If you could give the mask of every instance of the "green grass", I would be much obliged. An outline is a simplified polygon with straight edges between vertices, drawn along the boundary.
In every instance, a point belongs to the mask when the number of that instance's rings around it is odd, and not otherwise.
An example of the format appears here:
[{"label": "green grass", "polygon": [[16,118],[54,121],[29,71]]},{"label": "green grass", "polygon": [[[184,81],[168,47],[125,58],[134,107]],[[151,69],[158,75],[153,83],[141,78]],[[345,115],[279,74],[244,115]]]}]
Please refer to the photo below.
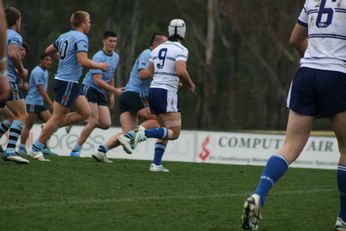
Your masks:
[{"label": "green grass", "polygon": [[[24,166],[0,161],[0,230],[240,230],[240,219],[243,201],[255,188],[263,167],[165,162],[165,166],[172,171],[167,174],[148,172],[150,161],[114,160],[113,164],[98,163],[89,158],[72,159],[67,157],[54,157],[51,162],[43,162],[31,161],[30,165]],[[264,218],[260,224],[260,230],[275,231],[320,231],[333,230],[338,208],[338,197],[335,180],[335,171],[326,170],[296,169],[292,168],[274,188],[268,198],[262,214]]]}]

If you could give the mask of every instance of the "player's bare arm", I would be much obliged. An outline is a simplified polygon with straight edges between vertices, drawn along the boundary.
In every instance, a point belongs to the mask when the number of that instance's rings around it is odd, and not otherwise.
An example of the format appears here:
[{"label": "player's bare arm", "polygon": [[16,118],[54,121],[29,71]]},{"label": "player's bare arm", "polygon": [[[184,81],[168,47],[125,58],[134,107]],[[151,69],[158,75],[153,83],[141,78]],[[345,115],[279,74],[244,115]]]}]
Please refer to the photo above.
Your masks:
[{"label": "player's bare arm", "polygon": [[9,57],[12,61],[15,67],[18,72],[18,76],[23,79],[25,80],[27,78],[28,72],[23,66],[22,62],[21,61],[20,53],[19,53],[17,45],[13,44],[9,44],[8,47],[8,53]]},{"label": "player's bare arm", "polygon": [[293,46],[299,53],[303,58],[306,49],[308,45],[308,41],[307,36],[308,36],[307,32],[307,28],[306,28],[299,24],[296,24],[291,34],[290,41],[289,41],[291,46]]},{"label": "player's bare arm", "polygon": [[82,66],[86,68],[93,69],[100,69],[104,71],[107,71],[109,67],[108,64],[104,63],[101,63],[95,62],[89,59],[87,53],[85,52],[80,52],[76,54],[78,62],[81,66]]},{"label": "player's bare arm", "polygon": [[195,90],[195,85],[192,81],[186,68],[186,62],[182,61],[176,61],[176,72],[177,76],[179,76],[181,82],[188,87],[191,92],[194,92]]},{"label": "player's bare arm", "polygon": [[94,74],[93,76],[93,80],[96,85],[97,86],[111,93],[113,93],[117,95],[120,95],[121,93],[121,89],[117,88],[116,88],[111,84],[109,84],[102,79],[102,75],[100,74]]},{"label": "player's bare arm", "polygon": [[43,98],[45,103],[47,104],[50,109],[52,108],[53,104],[52,100],[51,99],[45,90],[43,85],[38,85],[37,88],[38,91]]},{"label": "player's bare arm", "polygon": [[51,57],[55,60],[58,61],[60,57],[58,50],[55,48],[53,44],[50,45],[46,48],[45,53]]}]

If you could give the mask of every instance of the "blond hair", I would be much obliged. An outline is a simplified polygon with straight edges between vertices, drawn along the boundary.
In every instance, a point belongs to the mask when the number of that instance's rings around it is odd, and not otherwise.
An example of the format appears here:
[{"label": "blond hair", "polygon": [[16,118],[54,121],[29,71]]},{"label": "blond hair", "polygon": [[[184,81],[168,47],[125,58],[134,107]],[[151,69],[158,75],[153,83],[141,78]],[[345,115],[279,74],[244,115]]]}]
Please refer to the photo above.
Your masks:
[{"label": "blond hair", "polygon": [[78,28],[84,21],[89,15],[89,13],[85,11],[77,11],[73,13],[70,19],[71,27],[74,28]]}]

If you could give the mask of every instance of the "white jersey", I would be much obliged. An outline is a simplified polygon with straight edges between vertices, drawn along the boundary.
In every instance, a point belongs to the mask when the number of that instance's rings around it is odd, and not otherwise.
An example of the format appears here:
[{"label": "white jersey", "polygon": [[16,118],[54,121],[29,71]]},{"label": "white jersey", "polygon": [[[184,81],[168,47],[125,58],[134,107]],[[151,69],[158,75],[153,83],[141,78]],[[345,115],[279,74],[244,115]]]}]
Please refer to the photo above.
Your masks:
[{"label": "white jersey", "polygon": [[165,89],[169,91],[173,91],[177,92],[179,85],[179,78],[176,74],[176,68],[175,61],[181,60],[186,62],[188,58],[188,49],[184,47],[181,43],[177,42],[167,41],[157,47],[151,52],[151,56],[149,62],[153,63],[154,67],[154,71],[153,80],[150,87],[153,88],[160,88]]},{"label": "white jersey", "polygon": [[301,66],[317,69],[336,71],[346,73],[346,0],[322,0],[318,1],[314,0],[306,0],[304,7],[299,17],[298,22],[301,25],[307,27],[308,31],[308,46],[305,52],[304,56],[301,60]]}]

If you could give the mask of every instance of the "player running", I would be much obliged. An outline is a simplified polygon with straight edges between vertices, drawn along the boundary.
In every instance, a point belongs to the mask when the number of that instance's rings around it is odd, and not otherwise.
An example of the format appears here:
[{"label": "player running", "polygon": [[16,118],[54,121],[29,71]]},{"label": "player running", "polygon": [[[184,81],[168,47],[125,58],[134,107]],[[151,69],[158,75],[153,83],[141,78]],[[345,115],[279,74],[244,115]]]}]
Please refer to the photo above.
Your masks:
[{"label": "player running", "polygon": [[[79,95],[80,86],[78,82],[82,74],[83,67],[93,69],[100,69],[104,71],[108,71],[108,64],[101,62],[95,62],[89,59],[87,54],[88,50],[88,39],[87,34],[89,34],[91,24],[89,13],[84,11],[77,11],[72,14],[70,20],[72,29],[58,37],[55,42],[47,47],[46,53],[59,60],[59,64],[56,76],[55,77],[55,96],[53,106],[53,111],[52,115],[43,128],[39,137],[32,146],[30,156],[35,159],[43,161],[46,160],[41,152],[45,145],[44,144],[57,128],[69,125],[76,122],[88,119],[90,113],[87,101],[84,95]],[[69,113],[72,104],[77,111]]]},{"label": "player running", "polygon": [[[104,62],[108,64],[109,70],[105,72],[98,69],[92,69],[87,73],[83,83],[81,94],[85,95],[88,101],[90,110],[90,114],[86,125],[82,131],[76,144],[70,154],[73,157],[80,157],[81,147],[95,128],[108,129],[111,125],[111,116],[108,108],[113,108],[115,101],[114,95],[120,95],[123,89],[114,87],[115,73],[119,63],[119,55],[114,51],[117,43],[117,35],[113,32],[108,31],[104,33],[103,40],[103,48],[96,53],[93,57],[92,60],[96,62]],[[109,101],[105,100],[109,94]]]},{"label": "player running", "polygon": [[136,131],[132,131],[118,138],[119,141],[128,152],[132,152],[138,143],[142,142],[148,138],[157,138],[158,140],[155,145],[155,152],[153,162],[148,170],[156,172],[170,172],[161,163],[168,141],[178,139],[181,129],[181,115],[178,100],[178,89],[181,83],[189,88],[191,92],[195,92],[195,85],[192,81],[186,67],[186,63],[188,58],[188,49],[181,44],[185,37],[186,25],[182,19],[172,19],[168,27],[169,36],[168,41],[160,45],[152,51],[149,63],[148,70],[153,76],[153,80],[150,87],[149,96],[149,105],[151,113],[155,114],[161,127],[152,129],[144,129],[141,127]]},{"label": "player running", "polygon": [[340,202],[340,209],[336,219],[335,227],[337,231],[346,231],[346,90],[346,17],[346,1],[327,0],[315,1],[306,0],[297,23],[292,32],[290,42],[302,56],[300,67],[293,79],[288,96],[287,105],[289,109],[289,114],[285,140],[283,146],[273,155],[268,160],[255,191],[244,203],[244,208],[241,221],[243,230],[257,230],[261,214],[260,210],[264,205],[266,197],[273,186],[286,172],[290,164],[297,159],[307,142],[315,120],[320,117],[329,118],[338,141],[340,156],[337,172],[337,184]]},{"label": "player running", "polygon": [[96,151],[92,156],[95,160],[108,163],[111,163],[106,154],[109,150],[120,145],[118,138],[119,136],[128,132],[136,127],[140,119],[144,120],[140,125],[146,128],[160,127],[159,126],[154,115],[150,113],[148,102],[148,98],[152,75],[147,70],[151,51],[163,42],[167,41],[167,37],[160,33],[153,33],[150,40],[150,48],[143,50],[136,60],[133,66],[129,80],[123,92],[119,97],[120,119],[120,123],[122,128],[122,132],[111,137],[103,144],[99,145]]}]

